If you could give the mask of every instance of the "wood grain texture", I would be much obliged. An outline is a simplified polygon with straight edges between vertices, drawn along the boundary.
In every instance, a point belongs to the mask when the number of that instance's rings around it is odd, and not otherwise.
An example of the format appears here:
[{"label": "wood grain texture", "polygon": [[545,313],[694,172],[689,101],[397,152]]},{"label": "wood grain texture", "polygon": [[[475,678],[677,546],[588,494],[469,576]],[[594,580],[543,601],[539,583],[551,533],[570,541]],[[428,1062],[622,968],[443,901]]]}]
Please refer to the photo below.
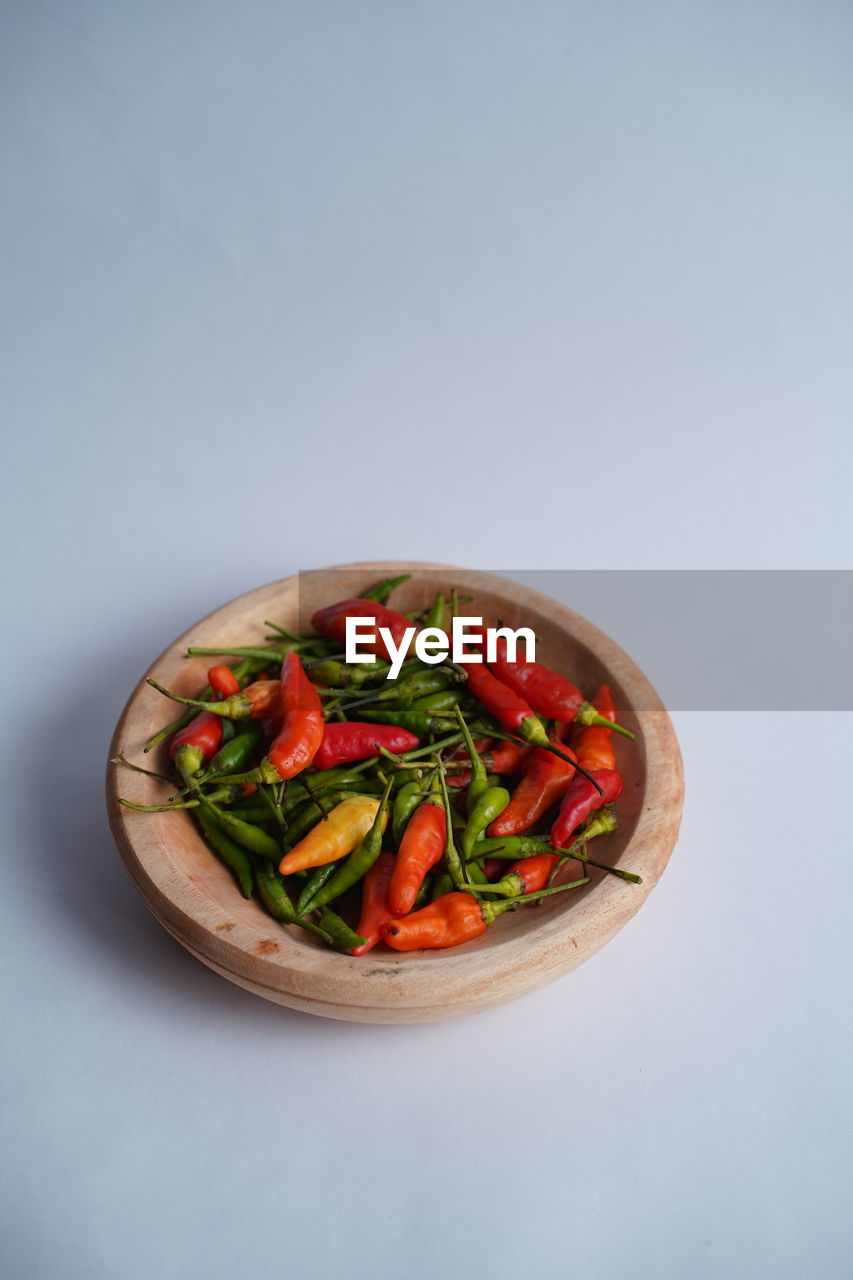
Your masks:
[{"label": "wood grain texture", "polygon": [[593,871],[591,884],[576,892],[548,900],[544,906],[506,913],[478,940],[450,951],[396,954],[381,946],[359,959],[331,952],[294,927],[277,925],[256,903],[241,898],[228,871],[211,855],[187,813],[139,814],[118,804],[118,794],[143,804],[163,802],[171,790],[166,784],[108,765],[107,802],[111,827],[129,875],[150,910],[179,942],[213,970],[251,992],[282,1005],[333,1018],[369,1022],[417,1022],[460,1016],[518,998],[575,968],[607,942],[634,915],[660,878],[677,839],[683,804],[683,774],[678,744],[668,715],[643,673],[605,634],[574,612],[535,591],[487,573],[438,565],[380,562],[336,567],[287,578],[245,594],[201,620],[165,650],[133,691],[116,729],[110,752],[141,763],[143,743],[177,714],[175,707],[144,682],[148,675],[190,697],[204,684],[208,659],[184,659],[187,646],[242,645],[261,641],[268,617],[295,629],[304,628],[314,608],[360,591],[393,572],[413,572],[413,578],[395,593],[393,604],[403,612],[428,606],[438,585],[454,585],[471,598],[464,611],[508,626],[532,625],[540,638],[537,657],[567,674],[590,696],[604,679],[612,684],[621,722],[638,734],[636,743],[616,739],[617,760],[626,786],[617,808],[621,827],[599,845],[602,858],[641,874],[644,883],[639,887]]}]

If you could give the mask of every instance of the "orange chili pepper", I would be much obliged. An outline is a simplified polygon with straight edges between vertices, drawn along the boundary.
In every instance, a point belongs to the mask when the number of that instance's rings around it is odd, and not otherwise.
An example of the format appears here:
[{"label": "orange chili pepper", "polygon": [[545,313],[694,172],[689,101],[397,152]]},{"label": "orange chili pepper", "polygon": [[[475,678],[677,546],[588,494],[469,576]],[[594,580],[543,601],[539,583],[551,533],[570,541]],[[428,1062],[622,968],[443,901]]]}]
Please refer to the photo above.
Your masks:
[{"label": "orange chili pepper", "polygon": [[[571,763],[541,748],[536,748],[525,763],[521,780],[513,792],[509,804],[488,828],[487,834],[491,837],[503,837],[515,835],[527,830],[546,814],[548,810],[562,798],[570,784],[575,772]],[[565,755],[574,757],[574,753],[563,744],[558,743]]]},{"label": "orange chili pepper", "polygon": [[311,764],[323,740],[324,724],[322,707],[318,694],[306,675],[298,654],[292,650],[285,657],[282,668],[280,687],[284,718],[281,730],[268,750],[267,758],[282,780],[293,777]]},{"label": "orange chili pepper", "polygon": [[440,861],[444,853],[446,837],[446,817],[441,796],[428,797],[418,808],[407,824],[399,849],[390,884],[388,898],[394,916],[403,916],[410,912],[428,871]]},{"label": "orange chili pepper", "polygon": [[486,930],[488,922],[486,908],[493,904],[483,903],[463,892],[451,892],[402,919],[392,920],[381,927],[382,938],[392,948],[399,951],[448,948],[474,939]]},{"label": "orange chili pepper", "polygon": [[377,860],[368,871],[364,880],[362,894],[361,915],[356,933],[365,939],[364,943],[352,949],[351,954],[355,956],[364,955],[379,942],[382,926],[393,919],[396,913],[391,909],[388,898],[388,890],[396,860],[393,852],[386,850],[381,852]]}]

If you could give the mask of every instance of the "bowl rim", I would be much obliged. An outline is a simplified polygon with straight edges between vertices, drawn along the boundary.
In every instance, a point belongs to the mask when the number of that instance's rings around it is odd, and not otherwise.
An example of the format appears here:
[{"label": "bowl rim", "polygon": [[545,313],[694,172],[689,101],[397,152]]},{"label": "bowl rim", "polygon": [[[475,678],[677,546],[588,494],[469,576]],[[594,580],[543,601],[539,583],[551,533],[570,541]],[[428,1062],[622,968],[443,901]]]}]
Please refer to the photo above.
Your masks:
[{"label": "bowl rim", "polygon": [[[171,818],[175,815],[136,815],[117,802],[119,767],[107,763],[106,798],[111,829],[129,877],[151,912],[187,950],[230,981],[275,1002],[330,1017],[362,1021],[420,1021],[456,1016],[521,996],[570,970],[597,951],[636,914],[662,875],[677,839],[682,814],[684,786],[681,755],[672,722],[653,686],[632,659],[596,625],[550,596],[492,572],[437,563],[398,560],[354,562],[308,571],[314,573],[387,574],[414,571],[452,574],[463,587],[466,578],[512,598],[522,610],[538,610],[591,651],[618,681],[634,706],[645,757],[643,799],[634,830],[620,858],[643,875],[643,885],[629,885],[611,876],[602,876],[570,911],[548,911],[534,929],[507,938],[490,933],[492,946],[480,947],[480,940],[445,952],[375,953],[359,959],[316,946],[275,923],[256,905],[236,896],[234,912],[227,912],[172,862],[158,822],[132,820]],[[114,731],[108,758],[139,749],[140,741],[127,741],[160,698],[145,681],[219,620],[299,586],[300,572],[241,593],[197,620],[159,654],[132,689]],[[254,905],[258,921],[243,920],[243,913]]]}]

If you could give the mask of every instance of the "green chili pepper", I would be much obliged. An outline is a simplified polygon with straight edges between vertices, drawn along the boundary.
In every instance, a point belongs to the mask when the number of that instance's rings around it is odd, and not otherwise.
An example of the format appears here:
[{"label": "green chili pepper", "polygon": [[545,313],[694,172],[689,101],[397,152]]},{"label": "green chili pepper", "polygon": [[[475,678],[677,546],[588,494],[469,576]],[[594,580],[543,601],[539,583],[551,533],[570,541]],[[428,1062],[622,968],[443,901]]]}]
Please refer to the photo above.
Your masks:
[{"label": "green chili pepper", "polygon": [[253,893],[253,872],[251,862],[245,850],[230,837],[218,824],[214,815],[200,808],[194,815],[207,842],[236,878],[244,898],[251,898]]},{"label": "green chili pepper", "polygon": [[207,772],[212,775],[233,773],[243,770],[248,764],[252,755],[262,739],[262,732],[259,722],[250,722],[249,727],[241,727],[241,731],[226,744],[220,748],[210,761]]},{"label": "green chili pepper", "polygon": [[[462,702],[467,696],[464,690],[449,688],[438,692],[420,697],[413,702],[410,709],[414,711],[424,711],[431,715],[453,715],[455,706]],[[451,730],[455,728],[455,724],[451,724]]]},{"label": "green chili pepper", "polygon": [[475,846],[489,824],[501,814],[510,802],[510,795],[507,789],[502,786],[486,787],[471,810],[460,841],[463,858],[468,861],[472,858]]},{"label": "green chili pepper", "polygon": [[471,767],[471,779],[467,788],[466,801],[467,813],[471,814],[479,799],[489,787],[488,776],[486,767],[477,751],[468,725],[458,705],[455,709],[455,716],[458,722],[469,755]]},{"label": "green chili pepper", "polygon": [[388,687],[381,691],[345,705],[343,709],[347,710],[370,703],[394,702],[401,708],[406,708],[419,698],[444,691],[461,680],[460,674],[453,667],[421,668],[395,681],[388,681]]},{"label": "green chili pepper", "polygon": [[319,920],[318,927],[329,937],[331,944],[335,949],[346,952],[365,944],[365,939],[353,931],[340,916],[330,911],[326,911]]},{"label": "green chili pepper", "polygon": [[264,906],[270,915],[280,923],[295,924],[330,943],[332,939],[323,929],[309,921],[300,919],[280,878],[270,863],[266,863],[256,874],[258,892]]},{"label": "green chili pepper", "polygon": [[429,871],[423,880],[412,907],[413,911],[427,904],[431,899],[431,893],[434,876]]},{"label": "green chili pepper", "polygon": [[343,860],[339,859],[315,868],[304,885],[297,903],[297,911],[301,917],[306,914],[312,898],[332,879]]},{"label": "green chili pepper", "polygon": [[446,839],[444,856],[450,876],[454,884],[458,888],[470,882],[464,865],[455,846],[453,832],[454,828],[453,819],[454,813],[450,803],[446,778],[446,771],[437,756],[435,760],[437,766],[446,820]]},{"label": "green chili pepper", "polygon": [[363,593],[359,598],[382,604],[386,603],[395,588],[411,578],[411,574],[405,573],[398,576],[381,581],[369,590]]},{"label": "green chili pepper", "polygon": [[211,816],[226,833],[239,844],[254,854],[272,859],[280,859],[281,849],[278,842],[260,827],[246,821],[230,811],[217,809],[208,799],[202,797],[201,810]]},{"label": "green chili pepper", "polygon": [[433,901],[442,896],[453,891],[454,885],[450,876],[446,873],[440,873],[434,877],[431,891],[430,900]]},{"label": "green chili pepper", "polygon": [[338,689],[384,679],[390,669],[390,664],[379,660],[373,662],[355,665],[349,664],[333,658],[321,658],[306,664],[305,671],[312,683],[328,688]]},{"label": "green chili pepper", "polygon": [[403,728],[423,738],[432,732],[446,732],[453,729],[454,725],[452,721],[430,715],[425,712],[412,709],[388,711],[381,709],[362,711],[361,719],[370,723],[388,724]]},{"label": "green chili pepper", "polygon": [[398,848],[408,822],[421,803],[423,783],[420,777],[416,777],[409,781],[405,781],[400,787],[395,797],[392,810],[392,835],[394,843]]},{"label": "green chili pepper", "polygon": [[439,592],[435,597],[433,602],[424,620],[424,628],[433,628],[444,630],[446,626],[447,612],[445,596]]},{"label": "green chili pepper", "polygon": [[342,864],[328,883],[315,894],[306,907],[306,911],[316,910],[339,897],[362,878],[376,861],[381,851],[383,828],[383,821],[391,789],[391,780],[386,785],[370,830],[360,845]]}]

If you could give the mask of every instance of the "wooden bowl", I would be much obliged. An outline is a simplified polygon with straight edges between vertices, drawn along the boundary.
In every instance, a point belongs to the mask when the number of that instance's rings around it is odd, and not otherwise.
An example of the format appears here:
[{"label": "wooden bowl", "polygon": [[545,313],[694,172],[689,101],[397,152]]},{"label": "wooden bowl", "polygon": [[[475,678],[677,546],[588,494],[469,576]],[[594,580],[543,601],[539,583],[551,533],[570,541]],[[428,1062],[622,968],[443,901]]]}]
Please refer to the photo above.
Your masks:
[{"label": "wooden bowl", "polygon": [[[617,807],[621,830],[599,842],[598,856],[642,875],[641,887],[595,871],[588,887],[547,900],[543,906],[505,913],[478,940],[453,950],[399,954],[379,946],[362,959],[331,952],[294,926],[278,926],[256,902],[242,899],[228,871],[211,855],[187,813],[141,814],[119,805],[118,793],[139,803],[161,803],[170,792],[167,784],[109,765],[106,796],[111,827],[131,879],[153,914],[185,948],[221,975],[252,992],[283,1005],[332,1018],[370,1022],[418,1022],[458,1016],[517,998],[567,973],[603,946],[637,911],[662,874],[678,835],[683,801],[681,755],[670,719],[652,687],[632,661],[602,632],[571,610],[532,590],[488,573],[437,565],[380,563],[350,565],[299,575],[253,590],[213,612],[168,647],[146,675],[189,697],[204,684],[208,658],[184,659],[187,645],[242,645],[260,641],[268,618],[290,627],[303,627],[316,607],[353,595],[391,573],[411,571],[415,576],[395,593],[393,604],[403,612],[428,606],[438,585],[455,585],[470,598],[464,611],[493,625],[499,616],[507,626],[532,625],[539,638],[537,657],[568,675],[589,697],[603,680],[612,684],[620,721],[637,734],[636,743],[616,738],[618,762],[626,786]],[[143,680],[132,694],[117,726],[110,751],[143,763],[142,744],[176,715],[176,709]]]}]

